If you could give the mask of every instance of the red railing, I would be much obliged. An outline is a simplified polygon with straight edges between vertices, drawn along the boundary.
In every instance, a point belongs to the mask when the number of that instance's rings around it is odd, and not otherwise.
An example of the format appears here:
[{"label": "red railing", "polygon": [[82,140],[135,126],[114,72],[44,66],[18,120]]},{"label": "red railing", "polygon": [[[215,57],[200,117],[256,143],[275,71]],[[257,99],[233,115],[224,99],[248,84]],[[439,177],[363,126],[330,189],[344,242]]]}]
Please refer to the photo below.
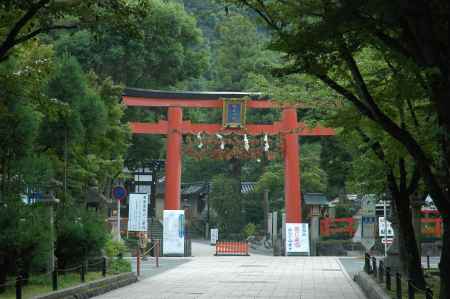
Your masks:
[{"label": "red railing", "polygon": [[[350,217],[346,218],[324,218],[320,220],[320,236],[325,237],[330,237],[335,236],[339,234],[346,234],[351,238],[355,232],[355,220]],[[443,233],[442,222],[442,218],[436,217],[432,218],[421,218],[421,230],[422,236],[426,237],[430,237],[441,238]],[[440,215],[434,211],[431,213],[427,214],[433,214]]]},{"label": "red railing", "polygon": [[354,228],[354,220],[351,216],[347,218],[324,218],[320,220],[320,235],[324,237],[328,237],[333,236],[339,234],[346,234],[350,237],[352,237],[355,231]]},{"label": "red railing", "polygon": [[222,255],[243,255],[248,256],[249,254],[249,244],[245,241],[217,241],[216,244],[216,251],[215,256]]},{"label": "red railing", "polygon": [[442,236],[442,218],[421,218],[421,232],[423,236],[441,238]]}]

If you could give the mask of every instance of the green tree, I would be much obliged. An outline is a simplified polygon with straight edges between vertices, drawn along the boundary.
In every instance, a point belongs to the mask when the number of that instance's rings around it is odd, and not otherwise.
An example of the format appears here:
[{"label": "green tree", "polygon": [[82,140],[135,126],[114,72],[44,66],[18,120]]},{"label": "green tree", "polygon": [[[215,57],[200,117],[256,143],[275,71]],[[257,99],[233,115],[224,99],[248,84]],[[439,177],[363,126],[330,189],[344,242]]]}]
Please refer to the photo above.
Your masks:
[{"label": "green tree", "polygon": [[[428,189],[444,219],[444,239],[440,266],[441,276],[441,298],[449,297],[449,288],[448,284],[450,252],[450,221],[447,216],[450,210],[450,200],[448,196],[448,171],[449,167],[448,138],[450,123],[449,113],[444,104],[448,96],[448,25],[448,3],[419,1],[397,2],[376,1],[370,5],[348,1],[340,3],[313,1],[304,2],[286,1],[282,3],[269,1],[237,1],[250,7],[259,14],[273,31],[273,47],[289,55],[289,59],[281,73],[308,73],[316,77],[355,106],[359,113],[373,121],[402,145],[413,158],[420,170]],[[436,159],[433,152],[415,134],[414,127],[405,126],[383,106],[383,99],[373,90],[389,76],[395,75],[398,70],[407,71],[406,80],[424,83],[416,91],[425,95],[433,116],[432,131],[427,134],[434,136],[432,141],[440,158]],[[377,77],[368,77],[366,71],[360,68],[364,63],[364,53],[367,49],[378,54],[378,61],[384,64],[386,71]],[[373,74],[373,68],[368,72]]]},{"label": "green tree", "polygon": [[60,35],[56,41],[56,48],[58,53],[69,52],[77,58],[86,70],[94,70],[96,74],[102,77],[111,77],[115,83],[120,83],[130,87],[161,89],[172,88],[183,81],[198,77],[206,66],[207,62],[207,53],[205,49],[201,31],[197,28],[195,18],[185,12],[182,6],[176,3],[157,0],[148,0],[145,15],[135,27],[143,38],[131,39],[127,31],[117,32],[115,23],[106,23],[99,26],[100,35],[96,32],[84,30],[74,34],[66,33]]},{"label": "green tree", "polygon": [[236,189],[236,179],[228,177],[224,175],[217,175],[212,180],[211,192],[210,196],[211,208],[213,209],[218,227],[221,234],[224,238],[234,238],[239,235],[245,223],[243,217],[240,189]]},{"label": "green tree", "polygon": [[139,37],[139,32],[134,26],[140,22],[140,17],[145,16],[147,1],[128,1],[114,0],[101,2],[88,0],[89,1],[62,1],[40,0],[26,1],[28,0],[7,0],[0,3],[0,17],[2,21],[0,24],[0,61],[6,60],[14,51],[19,46],[41,35],[64,29],[88,29],[99,34],[98,27],[104,24],[112,24],[117,32],[127,32],[133,37]]}]

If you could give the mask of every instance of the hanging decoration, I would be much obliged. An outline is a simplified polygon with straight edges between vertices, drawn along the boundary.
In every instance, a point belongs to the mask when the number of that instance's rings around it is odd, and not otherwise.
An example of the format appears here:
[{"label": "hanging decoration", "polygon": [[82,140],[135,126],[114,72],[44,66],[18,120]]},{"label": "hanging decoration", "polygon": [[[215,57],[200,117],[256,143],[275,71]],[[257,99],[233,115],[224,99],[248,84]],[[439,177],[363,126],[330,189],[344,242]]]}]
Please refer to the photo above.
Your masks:
[{"label": "hanging decoration", "polygon": [[216,135],[220,142],[220,149],[223,151],[225,148],[225,144],[223,140],[223,136],[222,135],[217,133]]},{"label": "hanging decoration", "polygon": [[264,151],[267,152],[268,152],[269,149],[268,136],[266,133],[264,136]]},{"label": "hanging decoration", "polygon": [[244,134],[244,147],[247,152],[248,152],[250,148],[249,141],[247,135],[248,134]]},{"label": "hanging decoration", "polygon": [[196,146],[200,149],[202,149],[203,145],[202,139],[201,132],[198,132],[197,134],[197,138],[199,142],[198,146]]},{"label": "hanging decoration", "polygon": [[272,136],[268,136],[267,134],[256,136],[252,138],[245,134],[243,135],[231,133],[232,134],[215,134],[211,135],[198,133],[194,135],[187,135],[185,139],[185,144],[183,147],[184,152],[190,156],[200,160],[206,158],[222,160],[228,160],[235,159],[260,161],[264,159],[272,160],[280,156],[282,152],[281,149],[282,144],[278,135]]}]

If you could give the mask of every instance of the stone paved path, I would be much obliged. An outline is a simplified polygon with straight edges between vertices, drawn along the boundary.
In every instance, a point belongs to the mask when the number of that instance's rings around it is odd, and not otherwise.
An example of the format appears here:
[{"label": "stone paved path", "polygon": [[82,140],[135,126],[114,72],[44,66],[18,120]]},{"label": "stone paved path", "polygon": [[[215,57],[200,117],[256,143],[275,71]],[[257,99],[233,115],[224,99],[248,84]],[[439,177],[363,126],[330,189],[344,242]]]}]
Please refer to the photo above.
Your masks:
[{"label": "stone paved path", "polygon": [[182,264],[166,271],[143,279],[137,283],[111,292],[96,298],[103,299],[180,298],[283,298],[320,299],[331,298],[348,299],[365,298],[361,291],[351,280],[342,268],[337,257],[278,257],[255,255],[248,257],[217,257],[204,255],[188,259],[184,258]]}]

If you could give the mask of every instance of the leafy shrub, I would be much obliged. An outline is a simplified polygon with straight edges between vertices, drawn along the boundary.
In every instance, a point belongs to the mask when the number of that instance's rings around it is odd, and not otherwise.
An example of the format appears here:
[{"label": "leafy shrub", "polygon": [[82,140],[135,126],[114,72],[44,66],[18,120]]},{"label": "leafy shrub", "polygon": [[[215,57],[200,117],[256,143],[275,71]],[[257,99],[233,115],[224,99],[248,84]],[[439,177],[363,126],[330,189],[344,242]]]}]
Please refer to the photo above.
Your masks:
[{"label": "leafy shrub", "polygon": [[131,272],[131,265],[130,261],[120,258],[113,258],[115,259],[111,259],[108,266],[108,271],[111,273],[116,273]]},{"label": "leafy shrub", "polygon": [[58,212],[56,254],[58,261],[58,267],[67,267],[79,264],[90,256],[99,256],[108,238],[107,230],[104,222],[100,216],[92,211],[87,211],[83,208],[71,207],[68,206]]},{"label": "leafy shrub", "polygon": [[128,250],[127,246],[125,245],[123,241],[121,241],[115,240],[110,237],[106,242],[105,247],[105,252],[106,256],[110,258],[120,256],[118,255],[124,256],[124,255]]},{"label": "leafy shrub", "polygon": [[245,238],[247,238],[251,236],[255,235],[256,231],[256,225],[252,223],[248,223],[244,228],[243,231],[243,235],[244,233]]}]

